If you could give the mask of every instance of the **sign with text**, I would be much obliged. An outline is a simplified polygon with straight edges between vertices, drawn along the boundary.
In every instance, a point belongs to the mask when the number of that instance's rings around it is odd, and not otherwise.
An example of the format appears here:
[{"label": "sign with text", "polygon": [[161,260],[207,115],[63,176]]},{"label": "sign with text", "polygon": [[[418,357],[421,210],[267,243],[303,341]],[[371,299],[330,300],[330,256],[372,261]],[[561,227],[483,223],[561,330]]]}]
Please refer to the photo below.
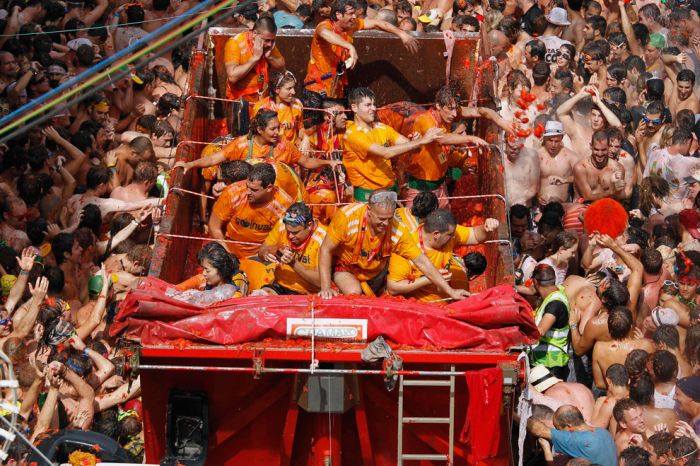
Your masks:
[{"label": "sign with text", "polygon": [[293,338],[310,338],[313,331],[315,338],[351,341],[366,341],[367,337],[367,319],[316,318],[314,322],[311,318],[287,318],[287,336]]}]

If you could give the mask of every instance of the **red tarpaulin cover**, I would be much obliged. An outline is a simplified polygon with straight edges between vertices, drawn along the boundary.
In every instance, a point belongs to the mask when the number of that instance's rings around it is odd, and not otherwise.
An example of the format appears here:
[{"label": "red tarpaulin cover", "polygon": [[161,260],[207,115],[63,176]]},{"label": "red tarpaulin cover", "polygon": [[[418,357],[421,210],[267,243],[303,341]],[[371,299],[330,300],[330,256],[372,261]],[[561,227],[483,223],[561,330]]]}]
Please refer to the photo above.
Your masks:
[{"label": "red tarpaulin cover", "polygon": [[315,318],[367,319],[367,338],[372,340],[381,335],[397,344],[444,349],[471,349],[485,351],[503,351],[512,346],[536,341],[539,337],[529,304],[509,286],[498,286],[462,301],[443,306],[412,301],[396,297],[371,298],[360,296],[340,296],[326,301],[316,296],[266,296],[231,299],[206,308],[176,300],[165,295],[164,290],[173,286],[154,277],[146,277],[138,288],[131,291],[121,305],[109,332],[114,336],[123,332],[124,336],[140,339],[143,344],[167,344],[179,339],[189,340],[194,343],[230,345],[258,341],[268,338],[286,339],[287,318],[310,318],[313,305]]}]

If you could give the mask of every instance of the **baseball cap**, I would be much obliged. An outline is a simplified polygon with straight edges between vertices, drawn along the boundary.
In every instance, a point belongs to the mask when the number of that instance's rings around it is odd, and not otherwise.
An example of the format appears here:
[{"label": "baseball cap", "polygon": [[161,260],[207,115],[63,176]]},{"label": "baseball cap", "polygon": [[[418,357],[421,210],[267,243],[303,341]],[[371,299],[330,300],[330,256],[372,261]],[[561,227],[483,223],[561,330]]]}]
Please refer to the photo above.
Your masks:
[{"label": "baseball cap", "polygon": [[688,176],[684,177],[684,181],[687,183],[700,183],[700,169],[697,169],[692,172]]},{"label": "baseball cap", "polygon": [[101,276],[99,275],[94,275],[89,279],[88,284],[88,289],[90,293],[94,294],[98,294],[101,292],[103,285],[103,281]]},{"label": "baseball cap", "polygon": [[700,213],[694,209],[683,209],[679,214],[679,221],[683,226],[690,234],[694,239],[700,239]]},{"label": "baseball cap", "polygon": [[80,46],[84,45],[88,45],[91,47],[93,46],[92,42],[89,39],[85,38],[77,38],[72,40],[68,41],[67,46],[70,50],[77,51]]},{"label": "baseball cap", "polygon": [[543,137],[559,136],[564,134],[564,130],[563,125],[560,121],[551,120],[546,122],[545,127],[545,131]]},{"label": "baseball cap", "polygon": [[551,12],[547,15],[545,17],[549,23],[553,24],[557,26],[566,26],[572,23],[569,21],[567,12],[564,8],[556,7],[551,10]]},{"label": "baseball cap", "polygon": [[662,34],[658,33],[654,33],[649,36],[649,44],[658,49],[662,49],[667,46],[666,45],[666,39]]},{"label": "baseball cap", "polygon": [[694,401],[700,403],[700,377],[696,376],[688,376],[677,381],[676,385],[680,390]]},{"label": "baseball cap", "polygon": [[657,327],[661,325],[671,325],[676,326],[679,322],[679,317],[675,310],[669,308],[665,308],[657,306],[651,312],[650,316],[652,321]]},{"label": "baseball cap", "polygon": [[278,10],[273,13],[273,17],[276,25],[279,29],[291,28],[292,29],[302,29],[304,25],[300,18],[293,14]]},{"label": "baseball cap", "polygon": [[542,365],[538,365],[531,368],[529,377],[530,383],[537,392],[542,393],[554,385],[563,381],[551,373],[548,368]]}]

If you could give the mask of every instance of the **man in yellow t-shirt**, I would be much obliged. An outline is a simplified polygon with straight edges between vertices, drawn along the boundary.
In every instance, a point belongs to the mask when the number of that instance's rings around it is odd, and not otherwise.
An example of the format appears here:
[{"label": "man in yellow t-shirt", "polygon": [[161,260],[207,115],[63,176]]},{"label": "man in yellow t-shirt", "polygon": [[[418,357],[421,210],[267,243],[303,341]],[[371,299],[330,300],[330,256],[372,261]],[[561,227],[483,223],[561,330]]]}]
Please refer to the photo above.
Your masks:
[{"label": "man in yellow t-shirt", "polygon": [[391,159],[419,148],[433,142],[442,134],[443,130],[439,128],[431,128],[421,137],[412,141],[401,135],[390,127],[375,121],[376,115],[375,95],[369,88],[354,88],[349,95],[349,102],[354,115],[354,120],[347,123],[346,131],[343,137],[344,146],[343,161],[350,182],[354,188],[354,196],[357,201],[366,202],[373,190],[388,189],[397,190],[396,179],[391,163]]},{"label": "man in yellow t-shirt", "polygon": [[[457,246],[475,244],[485,241],[488,237],[490,232],[495,231],[500,224],[497,220],[489,218],[483,225],[471,228],[458,225],[454,216],[449,210],[437,209],[428,215],[424,223],[412,232],[412,237],[419,245],[422,251],[452,287],[464,289],[468,289],[468,280],[466,268],[459,257],[454,254],[454,250]],[[411,262],[396,254],[392,254],[389,264],[387,287],[388,292],[395,295],[402,295],[424,302],[435,302],[447,299],[451,297],[439,289]]]},{"label": "man in yellow t-shirt", "polygon": [[414,122],[412,129],[415,135],[424,135],[433,128],[440,128],[443,132],[438,139],[428,144],[423,145],[419,150],[409,155],[405,170],[407,175],[406,184],[401,190],[402,198],[407,201],[408,208],[418,193],[431,190],[438,198],[442,209],[448,206],[448,194],[445,182],[448,168],[464,166],[467,156],[467,152],[454,150],[451,146],[455,145],[472,144],[488,147],[487,142],[476,136],[456,134],[451,132],[452,123],[456,120],[460,109],[460,96],[449,86],[444,86],[437,92],[434,107],[419,115]]},{"label": "man in yellow t-shirt", "polygon": [[326,235],[326,229],[312,216],[312,212],[306,204],[299,202],[289,207],[284,216],[274,227],[261,247],[258,255],[262,260],[277,264],[275,271],[275,278],[273,283],[264,286],[253,295],[278,295],[315,294],[319,292],[318,254],[322,243]]},{"label": "man in yellow t-shirt", "polygon": [[243,259],[257,254],[260,246],[274,226],[284,214],[286,210],[292,203],[292,199],[285,193],[274,185],[275,181],[275,170],[270,164],[260,163],[253,167],[246,180],[232,184],[225,189],[214,205],[209,221],[209,230],[212,238],[234,240],[242,243],[225,243],[230,252]]},{"label": "man in yellow t-shirt", "polygon": [[368,203],[355,203],[344,207],[334,215],[321,248],[319,257],[320,295],[324,298],[330,298],[338,293],[331,288],[331,279],[343,295],[355,294],[378,295],[382,293],[385,286],[387,266],[391,255],[395,254],[413,262],[426,276],[449,296],[459,300],[469,294],[462,290],[453,289],[418,247],[407,231],[394,217],[398,195],[394,191],[381,190],[370,194]]}]

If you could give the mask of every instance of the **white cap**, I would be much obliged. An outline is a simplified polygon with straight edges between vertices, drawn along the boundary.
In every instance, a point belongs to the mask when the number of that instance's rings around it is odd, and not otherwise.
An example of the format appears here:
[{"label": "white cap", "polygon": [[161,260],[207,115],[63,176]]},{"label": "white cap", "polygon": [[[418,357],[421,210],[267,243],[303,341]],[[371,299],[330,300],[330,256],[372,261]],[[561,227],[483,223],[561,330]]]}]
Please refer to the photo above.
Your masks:
[{"label": "white cap", "polygon": [[564,130],[563,125],[560,121],[551,120],[546,122],[543,137],[559,136],[564,134]]},{"label": "white cap", "polygon": [[77,51],[80,46],[84,45],[88,45],[92,48],[93,44],[89,39],[85,38],[77,38],[72,40],[71,40],[66,44],[68,48],[74,51]]},{"label": "white cap", "polygon": [[548,22],[557,26],[567,26],[572,23],[569,21],[567,12],[564,8],[556,7],[551,10],[551,12],[545,16]]}]

